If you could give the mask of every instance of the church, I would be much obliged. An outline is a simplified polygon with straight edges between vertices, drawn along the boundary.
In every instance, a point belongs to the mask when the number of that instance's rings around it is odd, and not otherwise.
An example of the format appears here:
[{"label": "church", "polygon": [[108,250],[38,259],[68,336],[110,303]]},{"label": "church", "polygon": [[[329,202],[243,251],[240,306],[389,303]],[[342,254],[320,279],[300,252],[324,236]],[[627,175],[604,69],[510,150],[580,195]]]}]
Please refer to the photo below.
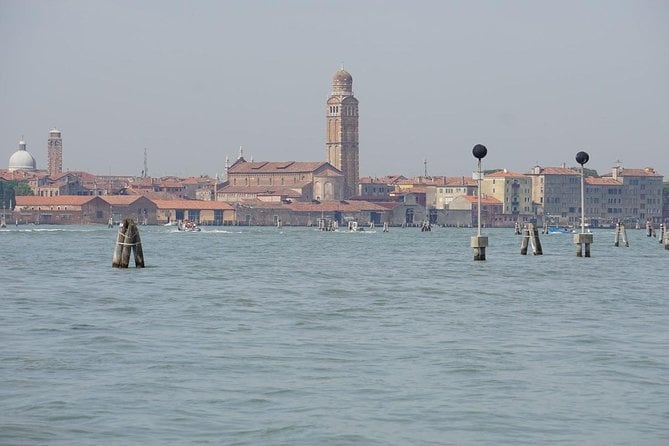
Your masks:
[{"label": "church", "polygon": [[309,162],[289,161],[274,162],[270,161],[246,161],[241,150],[238,159],[231,165],[226,167],[226,180],[216,192],[216,200],[232,202],[255,200],[269,202],[316,201],[340,201],[356,195],[359,178],[359,149],[358,100],[354,97],[352,86],[353,80],[351,74],[342,68],[333,75],[331,93],[326,102],[326,161]]}]

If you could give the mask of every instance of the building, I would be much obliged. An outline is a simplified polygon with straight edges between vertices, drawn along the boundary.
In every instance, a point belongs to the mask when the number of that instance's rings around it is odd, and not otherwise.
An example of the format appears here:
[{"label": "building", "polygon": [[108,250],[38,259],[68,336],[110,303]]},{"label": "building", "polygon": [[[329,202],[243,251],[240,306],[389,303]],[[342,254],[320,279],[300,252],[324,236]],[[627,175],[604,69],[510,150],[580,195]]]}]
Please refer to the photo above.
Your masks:
[{"label": "building", "polygon": [[[478,227],[478,196],[462,195],[453,199],[449,204],[446,214],[445,224],[448,226],[467,227]],[[507,226],[501,217],[504,204],[499,200],[492,197],[481,197],[481,222],[483,227],[490,227]]]},{"label": "building", "polygon": [[359,173],[359,119],[358,100],[353,96],[352,81],[352,76],[342,68],[335,73],[332,79],[332,91],[326,103],[326,161],[339,170],[344,178],[344,199],[358,194]]},{"label": "building", "polygon": [[344,195],[344,178],[341,172],[326,162],[303,162],[289,161],[285,162],[247,161],[241,156],[227,170],[227,182],[221,187],[217,189],[217,200],[233,202],[256,199],[265,196],[278,196],[305,201],[316,200],[320,201],[341,200]]},{"label": "building", "polygon": [[19,143],[18,150],[12,154],[9,160],[8,166],[8,170],[11,171],[21,170],[22,171],[33,171],[37,170],[35,158],[27,151],[27,147],[26,143],[22,137]]},{"label": "building", "polygon": [[532,181],[532,200],[537,210],[537,214],[542,217],[543,222],[547,224],[564,226],[577,224],[580,220],[580,171],[564,167],[548,167],[534,166],[528,175]]},{"label": "building", "polygon": [[[662,214],[663,204],[663,176],[659,174],[651,167],[641,168],[625,168],[619,164],[611,169],[611,174],[604,177],[616,180],[622,185],[616,192],[612,188],[606,203],[607,214],[617,214],[618,219],[609,215],[610,221],[614,223],[618,220],[628,223],[637,222],[643,223],[647,221],[657,224],[663,222]],[[617,212],[607,212],[610,207]]]},{"label": "building", "polygon": [[54,176],[62,173],[62,136],[60,131],[54,128],[49,131],[47,146],[48,162],[48,171],[49,175]]},{"label": "building", "polygon": [[528,175],[512,172],[504,169],[499,171],[491,173],[485,175],[481,184],[481,191],[484,196],[494,198],[500,201],[503,206],[502,215],[497,218],[496,226],[512,226],[517,222],[528,222],[534,219],[534,215],[532,201],[532,180]]}]

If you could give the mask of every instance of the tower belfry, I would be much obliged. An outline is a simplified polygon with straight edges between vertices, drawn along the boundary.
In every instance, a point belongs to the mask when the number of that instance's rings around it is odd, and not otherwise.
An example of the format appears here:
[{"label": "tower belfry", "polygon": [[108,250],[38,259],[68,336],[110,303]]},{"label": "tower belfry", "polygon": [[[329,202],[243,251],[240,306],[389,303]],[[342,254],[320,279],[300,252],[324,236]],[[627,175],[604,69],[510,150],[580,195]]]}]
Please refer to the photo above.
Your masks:
[{"label": "tower belfry", "polygon": [[359,153],[358,100],[354,97],[352,87],[352,77],[343,67],[332,76],[332,91],[326,103],[326,161],[341,171],[344,177],[344,199],[356,194],[359,180]]}]

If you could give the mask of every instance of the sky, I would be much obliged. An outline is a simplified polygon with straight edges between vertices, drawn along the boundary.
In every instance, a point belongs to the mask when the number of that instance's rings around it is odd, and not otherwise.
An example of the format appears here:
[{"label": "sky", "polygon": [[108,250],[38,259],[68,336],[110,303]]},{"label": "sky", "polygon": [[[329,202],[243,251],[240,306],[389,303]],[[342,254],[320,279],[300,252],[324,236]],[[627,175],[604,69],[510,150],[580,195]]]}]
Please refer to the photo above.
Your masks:
[{"label": "sky", "polygon": [[587,166],[604,174],[619,161],[627,168],[654,167],[658,173],[669,176],[669,3],[663,0],[515,1],[252,0],[226,1],[0,0],[0,167],[5,168],[22,135],[41,169],[47,166],[47,133],[54,125],[63,133],[63,168],[100,174],[141,175],[146,148],[149,175],[210,176],[223,173],[226,155],[234,161],[242,145],[246,159],[273,161],[325,161],[325,102],[331,91],[331,76],[342,66],[352,74],[354,93],[360,103],[360,176],[406,175],[448,175],[470,175],[477,165],[471,147],[480,143],[489,148],[483,169],[503,168],[524,173],[534,166],[575,166],[575,154],[582,149],[591,155]]}]

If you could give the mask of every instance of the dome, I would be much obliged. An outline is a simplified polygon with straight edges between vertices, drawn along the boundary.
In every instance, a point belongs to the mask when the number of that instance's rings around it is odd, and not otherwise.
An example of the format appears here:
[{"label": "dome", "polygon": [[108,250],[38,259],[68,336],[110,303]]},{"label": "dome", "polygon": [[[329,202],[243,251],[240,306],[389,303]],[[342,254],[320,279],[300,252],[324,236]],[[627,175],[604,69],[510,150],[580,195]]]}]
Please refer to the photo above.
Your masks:
[{"label": "dome", "polygon": [[32,155],[26,150],[26,144],[22,139],[19,143],[19,149],[10,157],[9,161],[8,170],[12,171],[17,170],[36,170],[36,162]]},{"label": "dome", "polygon": [[346,84],[352,84],[352,78],[351,74],[342,68],[342,69],[338,70],[333,76],[333,83]]}]

